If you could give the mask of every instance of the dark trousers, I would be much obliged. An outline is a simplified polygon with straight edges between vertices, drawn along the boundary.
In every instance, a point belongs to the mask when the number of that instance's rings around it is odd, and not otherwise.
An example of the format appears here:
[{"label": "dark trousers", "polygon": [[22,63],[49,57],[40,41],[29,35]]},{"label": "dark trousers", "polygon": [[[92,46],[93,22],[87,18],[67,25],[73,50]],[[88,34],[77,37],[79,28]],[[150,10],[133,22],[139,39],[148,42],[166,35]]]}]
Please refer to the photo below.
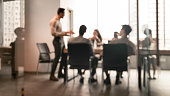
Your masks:
[{"label": "dark trousers", "polygon": [[[91,61],[91,66],[92,70],[91,74],[92,78],[96,73],[96,69],[98,65],[98,58],[94,56]],[[81,69],[78,69],[78,72],[81,76],[82,74]]]},{"label": "dark trousers", "polygon": [[53,42],[53,44],[55,52],[55,56],[54,61],[52,65],[51,72],[51,76],[54,76],[57,66],[59,62],[60,56],[61,58],[61,60],[58,74],[62,74],[62,69],[64,68],[65,69],[64,72],[66,72],[66,68],[65,68],[67,61],[67,55],[68,54],[64,53],[64,48],[65,48],[64,44],[60,44],[62,43],[57,39],[58,40],[54,39]]},{"label": "dark trousers", "polygon": [[[120,76],[122,75],[123,71],[117,70],[116,71],[116,80],[119,80]],[[110,76],[108,72],[108,70],[104,70],[105,73],[107,78],[110,78]]]}]

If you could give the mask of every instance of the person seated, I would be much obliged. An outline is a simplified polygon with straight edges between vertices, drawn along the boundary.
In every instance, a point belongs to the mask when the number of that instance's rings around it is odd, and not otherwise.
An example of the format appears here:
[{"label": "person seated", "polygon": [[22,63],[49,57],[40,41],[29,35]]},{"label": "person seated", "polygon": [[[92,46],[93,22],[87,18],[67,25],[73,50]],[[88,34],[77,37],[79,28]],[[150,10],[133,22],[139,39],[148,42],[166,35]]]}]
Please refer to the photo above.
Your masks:
[{"label": "person seated", "polygon": [[118,32],[114,32],[114,38],[113,36],[112,40],[117,40],[118,38]]},{"label": "person seated", "polygon": [[[99,47],[102,46],[102,37],[98,29],[95,29],[93,33],[93,37],[89,38],[91,40],[93,47],[93,49],[97,48],[101,48]],[[95,54],[95,57],[99,58],[97,59],[100,60],[102,59],[102,54]]]},{"label": "person seated", "polygon": [[99,46],[100,46],[100,45],[102,42],[102,37],[98,29],[95,29],[93,33],[93,37],[89,38],[92,42],[93,46],[93,48],[95,48]]},{"label": "person seated", "polygon": [[[135,44],[128,39],[128,36],[129,34],[132,30],[130,26],[128,25],[122,25],[122,30],[121,28],[119,35],[122,37],[120,39],[112,40],[108,43],[111,44],[124,44],[128,45],[128,56],[133,55],[137,54],[136,53],[136,48]],[[110,77],[110,73],[109,75],[108,70],[105,70],[105,73],[107,77],[106,78],[104,81],[104,83],[108,85],[109,84],[111,84]],[[116,79],[115,83],[116,85],[121,83],[120,78],[120,77],[122,73],[122,71],[117,71]]]},{"label": "person seated", "polygon": [[21,27],[17,27],[14,31],[17,37],[16,38],[14,42],[11,42],[10,46],[12,47],[12,55],[11,53],[12,57],[12,63],[11,61],[12,70],[12,75],[15,79],[18,74],[18,69],[19,67],[23,67],[24,65],[23,66],[24,60],[23,62],[24,52],[24,38],[25,28]]},{"label": "person seated", "polygon": [[[82,43],[85,44],[89,44],[91,47],[90,51],[91,49],[91,53],[93,56],[91,63],[92,67],[91,65],[92,69],[92,70],[91,74],[92,78],[89,78],[89,82],[91,80],[92,83],[97,82],[97,79],[94,79],[94,75],[96,74],[96,70],[98,62],[98,58],[95,57],[93,53],[92,44],[90,40],[83,37],[84,33],[85,33],[87,28],[86,27],[85,25],[81,25],[79,29],[79,35],[80,36],[71,38],[68,40],[68,44],[74,44],[78,43],[78,44]],[[81,75],[83,75],[85,71],[83,73],[81,69],[79,69],[78,72],[81,76],[80,81],[80,83],[83,83],[84,81],[84,77]]]}]

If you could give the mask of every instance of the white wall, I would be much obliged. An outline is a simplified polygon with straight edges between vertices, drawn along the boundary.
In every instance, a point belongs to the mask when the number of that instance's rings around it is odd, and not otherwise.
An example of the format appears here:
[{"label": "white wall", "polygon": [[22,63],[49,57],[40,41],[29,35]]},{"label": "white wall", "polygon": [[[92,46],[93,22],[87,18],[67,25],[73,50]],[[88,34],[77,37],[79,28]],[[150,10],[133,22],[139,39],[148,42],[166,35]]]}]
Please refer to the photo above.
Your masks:
[{"label": "white wall", "polygon": [[25,0],[25,24],[26,28],[25,39],[25,53],[24,57],[25,61],[24,66],[24,71],[29,72],[35,72],[38,61],[39,53],[36,44],[38,42],[44,42],[48,43],[49,46],[51,51],[54,50],[53,47],[52,42],[53,38],[51,35],[49,26],[49,22],[51,18],[57,14],[57,10],[60,4],[60,0]]}]

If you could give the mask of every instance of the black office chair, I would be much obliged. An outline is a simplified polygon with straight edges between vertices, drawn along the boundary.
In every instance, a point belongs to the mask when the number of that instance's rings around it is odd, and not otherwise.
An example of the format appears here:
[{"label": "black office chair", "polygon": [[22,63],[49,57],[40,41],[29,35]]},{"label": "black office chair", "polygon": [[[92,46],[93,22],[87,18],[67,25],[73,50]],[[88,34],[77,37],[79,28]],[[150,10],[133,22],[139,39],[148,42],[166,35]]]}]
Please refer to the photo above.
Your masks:
[{"label": "black office chair", "polygon": [[53,62],[53,59],[51,59],[50,54],[55,52],[50,52],[49,48],[48,47],[47,43],[37,43],[37,45],[39,52],[39,58],[36,71],[37,75],[38,73],[38,68],[40,63],[44,64],[48,64],[48,73],[49,71],[49,64]]},{"label": "black office chair", "polygon": [[[68,44],[68,52],[69,60],[68,64],[70,65],[70,69],[83,69],[87,70],[90,69],[91,69],[91,63],[91,59],[92,51],[90,47],[92,47],[88,44]],[[68,79],[68,71],[67,73],[67,81],[69,81],[73,79],[79,75],[74,76],[73,77]],[[74,75],[74,70],[73,71],[73,75]],[[91,72],[91,70],[90,70],[90,74]]]},{"label": "black office chair", "polygon": [[[104,77],[103,70],[111,70],[124,71],[128,71],[128,54],[127,45],[125,44],[104,44],[103,47],[103,65],[102,76],[102,80],[104,80]],[[128,89],[129,87],[129,71],[128,73]]]}]

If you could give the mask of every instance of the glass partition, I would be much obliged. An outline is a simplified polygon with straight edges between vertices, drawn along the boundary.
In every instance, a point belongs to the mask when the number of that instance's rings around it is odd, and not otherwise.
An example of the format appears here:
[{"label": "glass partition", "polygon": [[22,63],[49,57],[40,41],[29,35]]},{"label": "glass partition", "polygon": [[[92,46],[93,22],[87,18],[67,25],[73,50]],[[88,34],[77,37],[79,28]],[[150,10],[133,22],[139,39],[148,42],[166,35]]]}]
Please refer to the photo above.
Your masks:
[{"label": "glass partition", "polygon": [[20,33],[22,33],[18,31],[22,31],[19,29],[23,29],[22,32],[23,34],[24,32],[24,15],[25,7],[24,9],[25,4],[23,3],[26,1],[22,0],[0,0],[0,43],[0,67],[1,65],[0,72],[0,85],[4,85],[2,86],[0,86],[1,94],[1,95],[6,96],[4,95],[17,96],[25,96],[23,95],[24,85],[24,43],[24,36],[23,36],[20,38],[21,35],[15,35]]},{"label": "glass partition", "polygon": [[[169,64],[167,64],[168,59],[170,54],[169,53],[169,40],[168,36],[170,28],[167,26],[170,24],[169,17],[170,13],[169,9],[169,4],[170,4],[168,0],[129,0],[130,2],[130,16],[129,20],[131,25],[133,29],[133,34],[131,34],[130,38],[134,38],[135,41],[135,38],[137,42],[138,56],[138,63],[139,83],[139,87],[142,88],[142,86],[147,89],[148,93],[148,95],[152,95],[148,92],[150,92],[150,87],[152,90],[152,82],[149,81],[155,78],[153,77],[159,78],[159,74],[160,70],[161,69],[165,70],[170,69]],[[156,69],[156,73],[154,73],[155,68]],[[150,86],[151,83],[151,88]]]}]

